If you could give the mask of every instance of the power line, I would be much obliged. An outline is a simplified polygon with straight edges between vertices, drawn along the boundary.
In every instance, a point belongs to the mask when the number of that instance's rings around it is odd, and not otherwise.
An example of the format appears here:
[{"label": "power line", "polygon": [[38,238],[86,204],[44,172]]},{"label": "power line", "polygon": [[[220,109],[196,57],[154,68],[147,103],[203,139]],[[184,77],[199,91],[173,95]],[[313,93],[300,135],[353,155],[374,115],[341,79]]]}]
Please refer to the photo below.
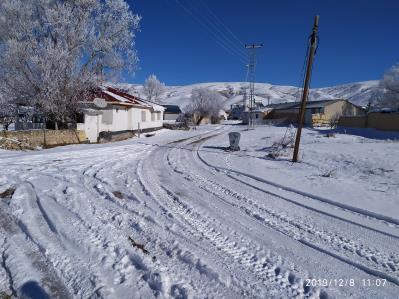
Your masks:
[{"label": "power line", "polygon": [[244,46],[244,44],[229,28],[218,16],[214,13],[213,12],[206,3],[202,0],[199,1],[202,3],[202,4],[210,13],[222,26],[223,27],[226,29],[235,40],[243,46]]},{"label": "power line", "polygon": [[[207,8],[208,11],[210,11],[210,14],[204,13],[200,7],[196,5],[198,11],[200,12],[199,16],[202,16],[207,24],[209,24],[213,29],[214,30],[219,33],[224,40],[232,46],[232,48],[238,52],[240,52],[246,59],[246,54],[244,50],[240,47],[239,48],[238,44],[244,44],[240,41],[238,41],[238,43],[232,39],[228,35],[224,33],[222,28],[220,27],[224,27],[217,23],[217,18],[215,22],[215,18],[211,18],[213,14],[216,18],[218,17],[212,13],[209,8],[206,7],[204,3],[203,7]],[[194,2],[197,3],[199,2]]]},{"label": "power line", "polygon": [[195,20],[212,34],[217,40],[227,51],[232,52],[236,55],[241,59],[246,59],[245,54],[242,53],[237,50],[228,39],[226,39],[224,35],[220,31],[212,22],[213,21],[206,21],[208,20],[203,21],[199,15],[197,15],[186,6],[182,4],[179,0],[175,0],[184,10],[187,13],[192,16]]},{"label": "power line", "polygon": [[178,0],[174,0],[183,10],[185,12],[192,17],[202,26],[210,32],[214,37],[216,42],[229,53],[235,56],[243,63],[245,63],[244,57],[245,56],[233,48],[227,43],[223,40],[219,38],[221,37],[216,33],[212,29],[190,10],[185,6]]}]

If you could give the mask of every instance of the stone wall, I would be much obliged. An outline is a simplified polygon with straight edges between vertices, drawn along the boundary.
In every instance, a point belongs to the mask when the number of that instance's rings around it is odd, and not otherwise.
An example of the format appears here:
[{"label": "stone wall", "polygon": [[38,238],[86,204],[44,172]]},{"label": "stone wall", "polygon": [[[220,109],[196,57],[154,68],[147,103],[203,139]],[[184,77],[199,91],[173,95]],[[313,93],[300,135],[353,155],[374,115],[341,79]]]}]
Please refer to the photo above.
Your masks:
[{"label": "stone wall", "polygon": [[87,139],[84,131],[78,130],[29,130],[25,131],[0,131],[0,137],[6,138],[10,140],[16,140],[21,143],[33,148],[40,146],[45,147],[50,147],[62,145],[82,143],[87,142]]},{"label": "stone wall", "polygon": [[162,127],[158,127],[154,128],[147,128],[140,130],[140,134],[139,134],[138,130],[129,130],[112,132],[110,131],[104,131],[99,133],[99,143],[103,143],[120,141],[135,137],[136,136],[140,136],[138,135],[142,134],[155,131],[162,129]]}]

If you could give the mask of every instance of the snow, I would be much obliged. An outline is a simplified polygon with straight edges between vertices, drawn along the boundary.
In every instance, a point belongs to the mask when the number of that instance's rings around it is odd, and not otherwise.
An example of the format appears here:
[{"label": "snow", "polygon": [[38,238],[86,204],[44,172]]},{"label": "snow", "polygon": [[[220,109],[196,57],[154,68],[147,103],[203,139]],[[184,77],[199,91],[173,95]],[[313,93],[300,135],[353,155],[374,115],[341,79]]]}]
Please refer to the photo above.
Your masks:
[{"label": "snow", "polygon": [[123,97],[118,95],[106,90],[103,90],[103,92],[114,98],[120,102],[124,103],[126,102],[131,103],[131,101]]},{"label": "snow", "polygon": [[[290,162],[291,148],[282,149],[274,160],[267,156],[287,131],[286,127],[259,126],[251,131],[233,121],[220,125],[205,125],[189,131],[160,130],[152,137],[136,138],[115,143],[74,145],[38,151],[20,152],[0,151],[0,194],[15,187],[12,197],[0,198],[0,292],[17,296],[35,293],[57,298],[282,298],[290,297],[336,298],[396,298],[399,291],[399,157],[399,135],[391,132],[383,133],[371,130],[335,131],[333,137],[326,137],[328,130],[304,129],[299,163]],[[240,151],[228,152],[228,132],[241,132]],[[306,286],[307,279],[328,279],[330,286]],[[363,279],[383,279],[387,281],[384,287],[364,285]],[[335,284],[334,280],[354,280],[355,286]]]},{"label": "snow", "polygon": [[[248,82],[212,82],[210,83],[201,83],[182,86],[165,86],[165,91],[161,96],[159,101],[163,104],[168,104],[177,105],[183,107],[189,104],[192,90],[199,88],[207,88],[211,90],[217,91],[224,95],[224,105],[225,109],[229,109],[232,104],[241,103],[243,102],[242,88],[248,88]],[[331,87],[317,88],[311,89],[309,96],[310,100],[321,100],[342,98],[346,99],[355,104],[361,106],[367,106],[370,100],[376,100],[375,95],[380,89],[378,80],[372,80],[360,82],[350,83]],[[298,87],[290,86],[273,85],[268,83],[255,83],[255,98],[262,101],[266,105],[269,101],[274,104],[284,102],[288,102],[299,101],[301,95]],[[132,94],[145,98],[145,96],[142,85],[134,84],[121,83],[112,85],[128,91]],[[232,89],[233,94],[228,94],[228,89]]]}]

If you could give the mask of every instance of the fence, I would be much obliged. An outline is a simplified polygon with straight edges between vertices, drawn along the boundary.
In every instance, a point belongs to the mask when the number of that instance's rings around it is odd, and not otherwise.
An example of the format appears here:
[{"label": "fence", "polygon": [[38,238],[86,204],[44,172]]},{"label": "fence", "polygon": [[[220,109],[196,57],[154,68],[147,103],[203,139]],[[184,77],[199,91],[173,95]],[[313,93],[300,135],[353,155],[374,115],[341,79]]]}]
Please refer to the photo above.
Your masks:
[{"label": "fence", "polygon": [[372,112],[365,116],[351,116],[341,117],[339,121],[338,125],[344,127],[370,128],[374,128],[378,130],[386,130],[399,131],[399,112],[387,113],[376,112]]},{"label": "fence", "polygon": [[27,130],[31,130],[44,129],[44,123],[40,123],[26,122],[16,122],[15,125],[15,129],[16,131]]}]

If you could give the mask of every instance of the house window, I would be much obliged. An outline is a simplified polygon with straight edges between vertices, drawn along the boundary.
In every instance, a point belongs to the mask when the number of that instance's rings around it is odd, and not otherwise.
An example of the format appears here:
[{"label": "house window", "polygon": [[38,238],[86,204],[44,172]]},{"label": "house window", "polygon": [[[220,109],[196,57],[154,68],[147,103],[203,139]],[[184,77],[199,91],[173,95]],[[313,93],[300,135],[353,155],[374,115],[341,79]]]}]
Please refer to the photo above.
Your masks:
[{"label": "house window", "polygon": [[102,113],[102,123],[108,125],[112,125],[113,121],[113,110],[103,110]]},{"label": "house window", "polygon": [[77,123],[84,123],[85,121],[85,117],[84,113],[77,113],[75,117]]},{"label": "house window", "polygon": [[141,120],[142,122],[146,122],[146,111],[142,111],[141,114]]},{"label": "house window", "polygon": [[257,119],[259,115],[257,113],[255,116],[256,120]]},{"label": "house window", "polygon": [[161,112],[158,112],[157,115],[157,120],[160,120],[161,118]]},{"label": "house window", "polygon": [[321,113],[321,108],[311,108],[311,112],[312,114]]},{"label": "house window", "polygon": [[151,121],[155,121],[155,113],[151,113]]}]

